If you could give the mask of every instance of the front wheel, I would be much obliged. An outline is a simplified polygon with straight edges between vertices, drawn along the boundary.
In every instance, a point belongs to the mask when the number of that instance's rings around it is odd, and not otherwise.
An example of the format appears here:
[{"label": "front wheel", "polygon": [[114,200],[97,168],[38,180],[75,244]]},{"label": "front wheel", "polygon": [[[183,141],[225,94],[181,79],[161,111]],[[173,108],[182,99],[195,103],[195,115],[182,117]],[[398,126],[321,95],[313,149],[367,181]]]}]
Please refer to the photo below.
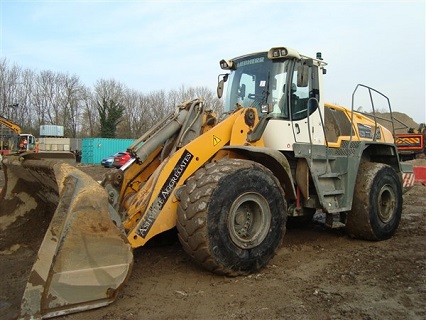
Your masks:
[{"label": "front wheel", "polygon": [[185,251],[197,262],[207,269],[216,273],[233,276],[242,275],[256,271],[265,266],[273,256],[276,250],[281,244],[285,232],[286,216],[286,204],[283,191],[278,180],[268,169],[257,163],[250,161],[238,159],[228,159],[217,162],[211,163],[200,169],[188,180],[186,186],[181,192],[177,226],[179,239]]},{"label": "front wheel", "polygon": [[362,162],[359,168],[355,188],[352,209],[347,215],[346,228],[348,233],[351,237],[368,240],[384,240],[389,238],[396,232],[401,218],[402,210],[402,191],[401,182],[396,172],[389,166],[384,164],[367,162]]}]

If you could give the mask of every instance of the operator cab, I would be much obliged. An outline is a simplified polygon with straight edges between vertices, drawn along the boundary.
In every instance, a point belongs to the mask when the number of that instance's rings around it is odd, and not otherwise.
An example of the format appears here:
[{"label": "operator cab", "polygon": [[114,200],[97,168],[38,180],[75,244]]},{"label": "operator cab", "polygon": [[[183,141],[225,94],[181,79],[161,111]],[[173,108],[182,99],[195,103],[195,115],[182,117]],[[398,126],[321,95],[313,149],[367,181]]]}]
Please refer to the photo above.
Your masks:
[{"label": "operator cab", "polygon": [[[228,112],[240,107],[251,107],[256,108],[260,117],[268,117],[268,122],[264,134],[265,145],[280,150],[292,150],[293,142],[311,142],[317,144],[323,144],[324,140],[318,108],[324,108],[321,95],[321,77],[326,64],[319,58],[315,59],[302,56],[295,50],[288,48],[281,47],[273,48],[267,52],[261,52],[243,56],[230,60],[222,60],[220,64],[222,69],[230,70],[230,74],[223,75],[223,79],[219,83],[217,95],[221,96],[224,82],[228,82],[226,94],[224,111]],[[308,126],[315,127],[308,130]]]},{"label": "operator cab", "polygon": [[19,147],[20,151],[36,151],[36,141],[35,137],[31,134],[20,134],[20,140]]}]

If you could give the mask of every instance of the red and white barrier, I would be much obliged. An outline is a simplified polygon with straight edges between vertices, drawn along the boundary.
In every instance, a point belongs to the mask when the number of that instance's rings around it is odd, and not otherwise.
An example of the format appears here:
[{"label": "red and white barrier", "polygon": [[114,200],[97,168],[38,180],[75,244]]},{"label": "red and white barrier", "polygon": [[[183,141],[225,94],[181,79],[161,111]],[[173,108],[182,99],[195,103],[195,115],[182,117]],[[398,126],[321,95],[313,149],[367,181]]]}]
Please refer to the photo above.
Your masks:
[{"label": "red and white barrier", "polygon": [[415,179],[415,183],[419,183],[426,184],[426,166],[415,166],[413,167]]}]

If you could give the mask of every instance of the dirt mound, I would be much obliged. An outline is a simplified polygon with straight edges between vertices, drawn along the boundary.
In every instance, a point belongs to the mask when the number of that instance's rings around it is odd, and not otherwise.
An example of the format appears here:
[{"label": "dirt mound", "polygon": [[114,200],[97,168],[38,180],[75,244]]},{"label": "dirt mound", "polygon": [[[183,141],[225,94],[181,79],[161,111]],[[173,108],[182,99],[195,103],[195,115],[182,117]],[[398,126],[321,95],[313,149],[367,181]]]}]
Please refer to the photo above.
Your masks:
[{"label": "dirt mound", "polygon": [[408,161],[407,162],[412,164],[414,166],[426,166],[426,159],[423,159],[419,158],[414,160]]},{"label": "dirt mound", "polygon": [[[407,133],[410,128],[417,130],[419,126],[412,118],[405,114],[400,112],[392,112],[393,120],[394,118],[395,133]],[[392,131],[391,118],[390,113],[376,112],[376,116],[378,119],[378,123],[384,126],[389,130]]]}]

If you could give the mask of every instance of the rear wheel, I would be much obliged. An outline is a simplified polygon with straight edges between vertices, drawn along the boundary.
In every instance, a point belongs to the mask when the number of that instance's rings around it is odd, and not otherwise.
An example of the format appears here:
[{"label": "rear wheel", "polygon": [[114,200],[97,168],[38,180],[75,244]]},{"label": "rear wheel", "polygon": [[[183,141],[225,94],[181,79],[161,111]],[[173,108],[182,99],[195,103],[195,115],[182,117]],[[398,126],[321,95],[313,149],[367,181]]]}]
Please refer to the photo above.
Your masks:
[{"label": "rear wheel", "polygon": [[402,208],[402,189],[400,179],[394,170],[389,166],[384,164],[367,162],[362,162],[358,171],[359,172],[355,187],[352,209],[347,215],[346,228],[348,233],[351,237],[368,240],[382,240],[390,238],[396,232],[401,218]]},{"label": "rear wheel", "polygon": [[187,181],[186,188],[181,191],[177,226],[179,239],[185,251],[197,262],[209,270],[221,274],[235,276],[253,272],[265,266],[274,255],[277,247],[281,245],[285,231],[286,217],[286,204],[283,191],[279,182],[270,171],[261,165],[251,161],[236,159],[229,159],[209,164],[199,170]]}]

